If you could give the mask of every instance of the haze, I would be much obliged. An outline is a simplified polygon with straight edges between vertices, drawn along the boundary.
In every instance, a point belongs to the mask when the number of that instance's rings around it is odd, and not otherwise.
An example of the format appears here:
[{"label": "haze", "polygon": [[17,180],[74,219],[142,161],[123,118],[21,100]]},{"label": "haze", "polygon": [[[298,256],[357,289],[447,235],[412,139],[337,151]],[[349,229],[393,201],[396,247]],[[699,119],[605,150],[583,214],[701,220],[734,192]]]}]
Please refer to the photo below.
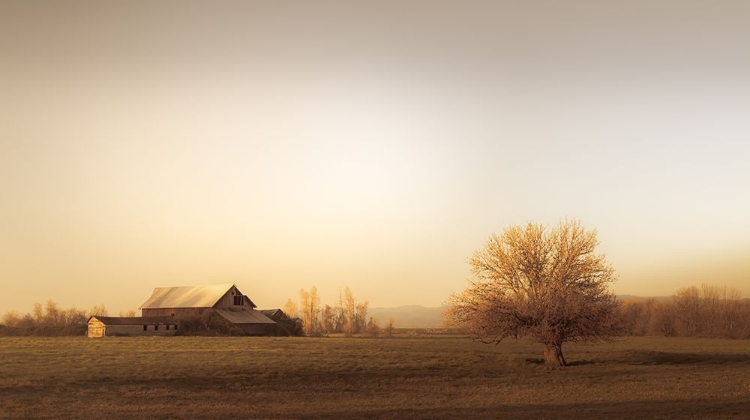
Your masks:
[{"label": "haze", "polygon": [[155,287],[234,282],[261,307],[278,307],[314,284],[329,304],[346,285],[372,306],[441,305],[450,293],[466,287],[468,257],[494,231],[530,221],[552,224],[571,217],[599,232],[600,248],[619,273],[616,294],[671,295],[680,287],[705,283],[731,285],[750,298],[750,54],[750,3],[731,1],[599,1],[387,2],[2,1],[0,11],[0,310],[30,311],[33,303],[53,299],[64,307],[88,308],[101,301],[113,312],[139,307]]}]

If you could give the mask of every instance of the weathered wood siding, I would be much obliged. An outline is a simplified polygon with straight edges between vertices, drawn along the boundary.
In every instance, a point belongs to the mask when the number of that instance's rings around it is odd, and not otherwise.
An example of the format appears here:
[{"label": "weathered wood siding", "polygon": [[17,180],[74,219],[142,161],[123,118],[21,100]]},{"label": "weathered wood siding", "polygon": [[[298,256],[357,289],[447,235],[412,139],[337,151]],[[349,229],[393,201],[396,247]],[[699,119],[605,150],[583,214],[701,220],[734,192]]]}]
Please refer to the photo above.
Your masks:
[{"label": "weathered wood siding", "polygon": [[177,324],[158,324],[148,323],[132,325],[107,325],[96,319],[91,319],[88,324],[87,337],[92,338],[98,338],[108,336],[169,336],[174,335],[179,328]]},{"label": "weathered wood siding", "polygon": [[[214,308],[221,309],[239,308],[246,307],[251,307],[245,296],[234,286],[229,289],[225,295],[220,298],[214,306]],[[236,305],[234,300],[235,296],[242,296],[242,305]]]},{"label": "weathered wood siding", "polygon": [[183,317],[197,316],[202,314],[207,308],[154,308],[148,309],[144,308],[142,311],[142,317],[169,317],[173,316],[178,318]]},{"label": "weathered wood siding", "polygon": [[175,325],[152,325],[146,324],[146,331],[143,325],[110,325],[106,326],[105,336],[171,336],[176,332]]},{"label": "weathered wood siding", "polygon": [[104,337],[105,325],[101,322],[95,319],[91,319],[88,323],[87,330],[87,337],[92,338]]}]

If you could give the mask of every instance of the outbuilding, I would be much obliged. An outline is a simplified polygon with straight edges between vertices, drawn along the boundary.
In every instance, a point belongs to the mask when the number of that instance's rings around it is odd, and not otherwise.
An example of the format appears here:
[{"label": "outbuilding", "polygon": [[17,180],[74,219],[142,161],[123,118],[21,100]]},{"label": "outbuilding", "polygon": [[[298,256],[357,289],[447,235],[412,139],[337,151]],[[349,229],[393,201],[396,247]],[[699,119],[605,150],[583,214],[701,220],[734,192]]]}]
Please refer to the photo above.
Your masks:
[{"label": "outbuilding", "polygon": [[172,319],[161,317],[121,317],[91,316],[88,321],[87,328],[87,337],[94,338],[109,336],[165,336],[174,335],[179,328],[179,323],[176,319]]}]

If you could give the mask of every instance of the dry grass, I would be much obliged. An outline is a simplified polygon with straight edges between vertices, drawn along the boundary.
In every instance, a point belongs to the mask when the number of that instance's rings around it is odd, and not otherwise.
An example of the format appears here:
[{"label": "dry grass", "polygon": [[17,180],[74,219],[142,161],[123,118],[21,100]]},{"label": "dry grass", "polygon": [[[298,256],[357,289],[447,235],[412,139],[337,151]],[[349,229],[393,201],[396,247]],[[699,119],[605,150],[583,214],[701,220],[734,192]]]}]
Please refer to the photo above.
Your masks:
[{"label": "dry grass", "polygon": [[548,370],[537,363],[542,349],[530,343],[509,341],[498,346],[485,345],[460,337],[429,337],[382,339],[306,338],[257,338],[143,337],[94,339],[76,338],[0,338],[0,418],[258,418],[265,419],[339,418],[522,418],[534,419],[595,418],[723,419],[750,417],[750,343],[743,341],[670,338],[631,338],[598,345],[569,345],[564,349],[571,366],[561,370]]}]

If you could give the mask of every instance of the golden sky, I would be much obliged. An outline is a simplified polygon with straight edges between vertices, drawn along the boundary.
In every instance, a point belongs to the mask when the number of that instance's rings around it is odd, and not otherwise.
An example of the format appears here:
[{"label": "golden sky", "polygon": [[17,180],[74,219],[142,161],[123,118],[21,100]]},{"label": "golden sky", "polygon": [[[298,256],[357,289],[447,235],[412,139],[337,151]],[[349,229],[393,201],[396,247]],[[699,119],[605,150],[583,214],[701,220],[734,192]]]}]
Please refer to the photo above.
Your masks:
[{"label": "golden sky", "polygon": [[684,286],[704,283],[732,285],[750,297],[750,64],[750,3],[733,1],[522,1],[450,2],[212,1],[2,1],[0,10],[0,310],[29,311],[33,303],[53,299],[65,307],[89,308],[100,301],[114,312],[138,307],[156,287],[234,282],[261,307],[278,307],[314,283],[329,304],[345,285],[373,306],[438,305],[467,284],[467,258],[493,232],[530,221],[554,224],[562,218],[576,218],[599,232],[600,248],[619,272],[618,294],[669,295]]}]

